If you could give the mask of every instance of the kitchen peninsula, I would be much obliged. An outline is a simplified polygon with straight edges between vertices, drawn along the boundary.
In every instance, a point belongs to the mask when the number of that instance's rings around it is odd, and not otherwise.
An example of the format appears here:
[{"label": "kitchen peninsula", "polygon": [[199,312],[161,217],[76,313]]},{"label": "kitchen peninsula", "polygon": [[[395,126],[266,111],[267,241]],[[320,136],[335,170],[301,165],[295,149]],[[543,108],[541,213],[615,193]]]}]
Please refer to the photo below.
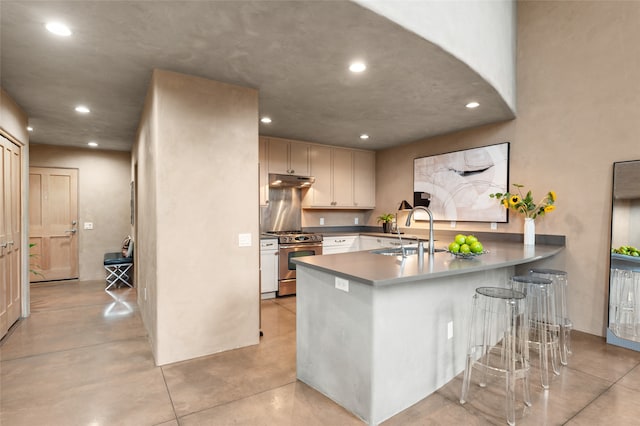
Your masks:
[{"label": "kitchen peninsula", "polygon": [[297,378],[321,392],[370,424],[378,424],[417,402],[447,383],[464,369],[470,309],[475,288],[482,286],[506,286],[517,265],[524,265],[555,256],[563,249],[563,245],[549,245],[523,246],[522,242],[485,242],[487,253],[471,259],[456,258],[446,252],[436,252],[431,258],[427,253],[422,263],[417,256],[386,256],[365,251],[295,259],[298,279],[297,308]]}]

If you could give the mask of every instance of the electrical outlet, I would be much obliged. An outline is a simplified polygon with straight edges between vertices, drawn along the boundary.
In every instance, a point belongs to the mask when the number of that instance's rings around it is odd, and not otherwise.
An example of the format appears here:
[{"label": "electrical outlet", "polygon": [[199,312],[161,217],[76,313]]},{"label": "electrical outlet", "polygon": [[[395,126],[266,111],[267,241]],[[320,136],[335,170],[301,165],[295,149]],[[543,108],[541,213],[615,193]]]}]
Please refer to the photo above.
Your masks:
[{"label": "electrical outlet", "polygon": [[451,228],[455,228],[456,226],[456,221],[451,221],[450,226]]},{"label": "electrical outlet", "polygon": [[453,337],[453,321],[449,321],[447,327],[447,333],[448,339],[452,339]]},{"label": "electrical outlet", "polygon": [[319,223],[320,221],[320,225],[324,225],[325,223],[325,222],[324,218],[320,218]]},{"label": "electrical outlet", "polygon": [[147,289],[148,288],[144,287],[144,301],[148,300],[147,299]]},{"label": "electrical outlet", "polygon": [[490,230],[496,230],[497,228],[497,223],[495,222],[491,222],[490,228],[492,229]]},{"label": "electrical outlet", "polygon": [[356,217],[354,219],[354,224],[357,225],[359,224],[359,219],[360,218]]},{"label": "electrical outlet", "polygon": [[93,228],[93,223],[91,222],[84,222],[84,226],[83,226],[85,230],[92,230]]},{"label": "electrical outlet", "polygon": [[346,292],[349,292],[349,281],[346,279],[335,277],[335,288]]}]

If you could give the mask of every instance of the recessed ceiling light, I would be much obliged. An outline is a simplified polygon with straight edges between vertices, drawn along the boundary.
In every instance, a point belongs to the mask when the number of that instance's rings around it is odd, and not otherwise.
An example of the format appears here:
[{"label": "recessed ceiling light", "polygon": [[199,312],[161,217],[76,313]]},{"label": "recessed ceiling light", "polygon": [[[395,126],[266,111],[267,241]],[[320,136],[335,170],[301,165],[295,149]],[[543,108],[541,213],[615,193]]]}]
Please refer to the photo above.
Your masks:
[{"label": "recessed ceiling light", "polygon": [[72,35],[72,31],[65,25],[61,23],[57,22],[48,22],[45,27],[48,31],[56,35],[63,36],[68,36]]},{"label": "recessed ceiling light", "polygon": [[472,102],[470,102],[467,104],[465,106],[470,109],[477,108],[480,104],[478,102],[474,101]]},{"label": "recessed ceiling light", "polygon": [[33,132],[33,130],[34,130],[32,126],[27,126],[26,128],[28,132]]},{"label": "recessed ceiling light", "polygon": [[260,121],[263,123],[268,124],[272,122],[272,119],[268,117],[262,117]]},{"label": "recessed ceiling light", "polygon": [[366,70],[367,68],[366,64],[362,62],[354,62],[350,64],[349,69],[352,72],[356,73],[360,73]]},{"label": "recessed ceiling light", "polygon": [[90,112],[90,110],[88,107],[81,105],[75,107],[75,111],[79,113],[86,114]]},{"label": "recessed ceiling light", "polygon": [[369,139],[369,135],[365,134],[361,134],[363,135],[360,135],[360,139],[365,140]]},{"label": "recessed ceiling light", "polygon": [[88,142],[88,146],[93,147],[97,147],[98,145],[98,143],[94,141],[90,141],[92,142]]}]

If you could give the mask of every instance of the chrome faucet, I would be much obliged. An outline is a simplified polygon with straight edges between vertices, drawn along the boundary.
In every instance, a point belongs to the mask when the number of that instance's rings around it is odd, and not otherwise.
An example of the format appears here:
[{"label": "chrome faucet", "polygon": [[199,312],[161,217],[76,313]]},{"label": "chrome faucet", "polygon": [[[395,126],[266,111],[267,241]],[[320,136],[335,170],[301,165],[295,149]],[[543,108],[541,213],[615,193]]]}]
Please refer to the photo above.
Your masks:
[{"label": "chrome faucet", "polygon": [[400,230],[398,226],[396,226],[396,230],[398,235],[400,246],[402,254],[402,257],[405,258],[407,257],[404,246],[402,241],[401,234]]},{"label": "chrome faucet", "polygon": [[428,251],[430,256],[434,255],[434,247],[435,249],[434,240],[433,217],[431,211],[427,208],[423,206],[415,206],[410,212],[407,218],[405,226],[410,227],[411,225],[411,219],[413,215],[416,210],[420,210],[424,211],[428,214],[429,218],[429,247]]}]

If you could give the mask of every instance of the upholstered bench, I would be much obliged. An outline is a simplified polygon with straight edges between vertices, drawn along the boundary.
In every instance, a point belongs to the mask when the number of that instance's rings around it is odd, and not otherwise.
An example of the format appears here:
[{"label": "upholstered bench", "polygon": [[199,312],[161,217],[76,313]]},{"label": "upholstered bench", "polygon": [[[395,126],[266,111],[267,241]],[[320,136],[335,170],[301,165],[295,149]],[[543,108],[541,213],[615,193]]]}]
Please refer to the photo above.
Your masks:
[{"label": "upholstered bench", "polygon": [[131,288],[133,287],[129,274],[129,272],[133,265],[133,243],[130,237],[127,237],[124,242],[121,252],[117,252],[105,253],[103,264],[107,274],[106,280],[107,284],[105,291],[109,290],[114,285],[117,289],[119,282]]}]

